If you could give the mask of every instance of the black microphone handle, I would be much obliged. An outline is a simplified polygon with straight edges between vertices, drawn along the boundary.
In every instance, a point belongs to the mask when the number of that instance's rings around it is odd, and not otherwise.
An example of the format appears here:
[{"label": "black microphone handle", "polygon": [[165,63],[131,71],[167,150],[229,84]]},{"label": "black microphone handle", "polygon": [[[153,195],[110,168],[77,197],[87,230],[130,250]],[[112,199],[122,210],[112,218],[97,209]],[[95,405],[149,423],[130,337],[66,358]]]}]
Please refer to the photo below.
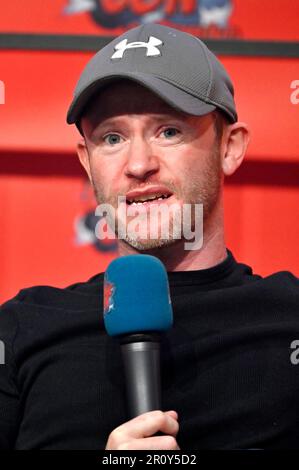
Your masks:
[{"label": "black microphone handle", "polygon": [[161,409],[161,389],[160,366],[160,344],[156,336],[155,340],[149,340],[150,336],[146,335],[136,335],[135,342],[131,339],[133,336],[122,341],[121,348],[123,360],[126,385],[128,410],[129,420],[141,414],[149,411]]}]

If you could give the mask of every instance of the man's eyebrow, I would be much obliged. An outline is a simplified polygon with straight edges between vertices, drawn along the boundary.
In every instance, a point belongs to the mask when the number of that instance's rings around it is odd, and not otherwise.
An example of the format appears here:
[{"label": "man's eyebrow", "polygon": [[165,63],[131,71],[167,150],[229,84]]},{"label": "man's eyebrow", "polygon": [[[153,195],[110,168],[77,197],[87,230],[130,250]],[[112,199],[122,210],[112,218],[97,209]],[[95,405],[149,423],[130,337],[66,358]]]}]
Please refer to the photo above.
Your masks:
[{"label": "man's eyebrow", "polygon": [[122,117],[120,116],[114,116],[116,117],[112,117],[106,118],[104,117],[99,120],[99,121],[95,123],[94,127],[93,132],[97,131],[99,129],[108,127],[122,122]]}]

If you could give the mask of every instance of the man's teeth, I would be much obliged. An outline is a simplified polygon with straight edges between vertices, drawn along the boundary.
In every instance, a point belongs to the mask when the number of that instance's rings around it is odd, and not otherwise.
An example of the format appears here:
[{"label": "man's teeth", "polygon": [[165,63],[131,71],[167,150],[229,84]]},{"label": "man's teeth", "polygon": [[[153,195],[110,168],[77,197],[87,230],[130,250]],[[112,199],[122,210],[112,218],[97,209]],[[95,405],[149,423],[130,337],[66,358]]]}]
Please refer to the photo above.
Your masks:
[{"label": "man's teeth", "polygon": [[139,196],[138,199],[128,199],[128,203],[134,205],[140,205],[144,203],[145,202],[155,200],[161,201],[164,199],[169,197],[169,195],[159,195],[161,196],[153,195],[147,195],[145,196]]}]

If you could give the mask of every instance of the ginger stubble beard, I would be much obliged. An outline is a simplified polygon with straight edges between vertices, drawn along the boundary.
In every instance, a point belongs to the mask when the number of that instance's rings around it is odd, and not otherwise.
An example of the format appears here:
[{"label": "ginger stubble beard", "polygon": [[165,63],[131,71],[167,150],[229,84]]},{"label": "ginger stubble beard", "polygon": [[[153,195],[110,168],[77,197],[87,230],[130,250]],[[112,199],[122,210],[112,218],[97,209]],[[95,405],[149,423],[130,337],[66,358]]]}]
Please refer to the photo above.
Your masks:
[{"label": "ginger stubble beard", "polygon": [[[150,239],[149,212],[143,215],[147,217],[148,237],[144,240],[134,231],[129,233],[122,220],[118,216],[118,197],[133,189],[139,189],[137,184],[116,195],[106,197],[103,186],[100,182],[96,182],[94,176],[91,171],[91,180],[97,204],[110,204],[114,210],[107,211],[106,219],[108,224],[118,238],[119,233],[123,233],[126,235],[121,238],[127,244],[140,251],[144,251],[173,245],[180,242],[179,234],[183,235],[182,204],[192,204],[191,215],[191,230],[194,231],[196,226],[195,218],[194,204],[203,204],[203,224],[207,223],[217,204],[221,190],[222,178],[221,163],[219,146],[215,145],[206,160],[205,165],[202,169],[199,177],[194,177],[194,173],[190,172],[184,179],[186,183],[183,190],[174,186],[173,181],[161,181],[157,182],[148,180],[148,184],[161,184],[167,188],[175,196],[176,202],[181,206],[180,215],[176,211],[170,212],[169,225],[169,238]],[[133,217],[127,216],[127,225]],[[163,229],[159,226],[158,232],[160,236]],[[136,215],[138,210],[136,205]]]}]

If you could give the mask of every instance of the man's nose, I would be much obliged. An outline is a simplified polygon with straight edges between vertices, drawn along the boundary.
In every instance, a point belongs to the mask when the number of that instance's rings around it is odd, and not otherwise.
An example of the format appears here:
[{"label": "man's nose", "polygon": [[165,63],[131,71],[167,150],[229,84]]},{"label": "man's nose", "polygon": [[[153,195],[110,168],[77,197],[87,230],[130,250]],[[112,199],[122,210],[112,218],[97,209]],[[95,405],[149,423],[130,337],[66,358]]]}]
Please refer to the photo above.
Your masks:
[{"label": "man's nose", "polygon": [[145,179],[151,175],[159,170],[159,158],[153,150],[151,143],[142,137],[135,137],[130,144],[128,151],[127,157],[127,161],[125,171],[126,176],[130,177],[134,177],[138,179]]}]

